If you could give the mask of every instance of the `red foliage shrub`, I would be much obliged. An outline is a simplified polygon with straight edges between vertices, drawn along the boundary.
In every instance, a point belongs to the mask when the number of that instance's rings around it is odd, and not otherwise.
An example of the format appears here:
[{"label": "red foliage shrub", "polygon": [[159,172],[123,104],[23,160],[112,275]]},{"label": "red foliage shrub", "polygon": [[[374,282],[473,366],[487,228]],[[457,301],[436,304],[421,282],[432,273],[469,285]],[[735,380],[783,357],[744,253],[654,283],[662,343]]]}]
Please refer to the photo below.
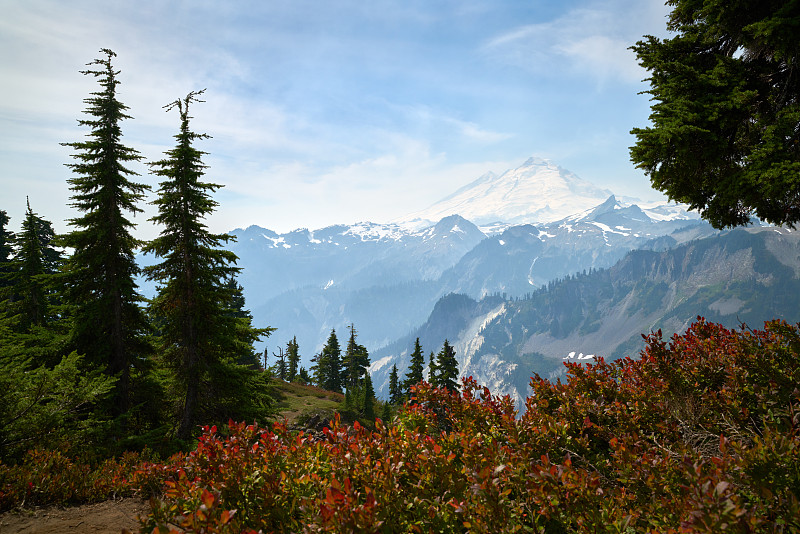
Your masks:
[{"label": "red foliage shrub", "polygon": [[[651,334],[640,358],[584,365],[568,364],[567,382],[554,384],[534,376],[524,413],[519,417],[510,399],[497,397],[467,378],[458,394],[418,384],[413,400],[390,426],[378,421],[373,432],[357,424],[343,428],[337,418],[321,439],[290,432],[280,422],[267,429],[231,423],[226,437],[206,427],[195,451],[174,457],[164,465],[140,464],[134,471],[122,469],[134,489],[166,479],[162,499],[155,500],[142,532],[796,532],[800,531],[800,330],[781,322],[767,323],[763,331],[732,331],[700,319],[683,335],[664,342],[660,333]],[[58,459],[65,474],[74,468]]]},{"label": "red foliage shrub", "polygon": [[58,504],[62,505],[92,502],[136,494],[146,496],[159,491],[170,473],[161,465],[146,461],[147,454],[126,453],[116,459],[109,459],[94,465],[73,460],[58,451],[36,449],[27,452],[21,463],[14,465],[0,465],[0,511],[24,505]]},{"label": "red foliage shrub", "polygon": [[461,395],[419,384],[413,403],[406,406],[393,427],[378,423],[375,431],[333,425],[319,443],[288,434],[280,424],[269,431],[232,424],[230,437],[224,439],[208,428],[195,452],[186,457],[178,477],[168,483],[167,500],[155,510],[146,528],[166,530],[169,524],[192,531],[423,532],[477,531],[482,532],[658,531],[662,532],[793,531],[799,527],[800,441],[799,426],[800,340],[798,329],[779,322],[768,323],[763,332],[731,331],[699,319],[685,334],[665,343],[658,332],[649,336],[642,358],[583,366],[569,363],[567,382],[553,384],[534,376],[525,413],[519,419],[510,399],[496,397],[470,379],[464,381]]}]

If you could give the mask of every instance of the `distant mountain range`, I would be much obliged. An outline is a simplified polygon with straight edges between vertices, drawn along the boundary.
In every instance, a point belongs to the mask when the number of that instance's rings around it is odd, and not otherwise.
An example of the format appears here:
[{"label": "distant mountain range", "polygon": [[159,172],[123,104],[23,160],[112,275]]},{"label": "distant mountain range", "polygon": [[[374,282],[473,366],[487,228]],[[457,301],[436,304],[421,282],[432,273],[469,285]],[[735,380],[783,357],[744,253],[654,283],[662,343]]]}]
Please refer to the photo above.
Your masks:
[{"label": "distant mountain range", "polygon": [[[239,256],[246,299],[257,324],[279,328],[266,342],[273,352],[296,335],[305,363],[320,349],[333,327],[342,333],[351,322],[357,327],[360,342],[372,350],[385,346],[423,324],[440,298],[454,291],[478,299],[491,294],[522,296],[560,277],[588,269],[609,267],[634,248],[665,246],[663,240],[678,243],[669,235],[679,228],[694,227],[693,237],[712,233],[710,227],[678,205],[640,207],[619,201],[616,197],[545,160],[531,158],[523,165],[500,176],[486,175],[436,205],[435,212],[444,216],[432,224],[415,215],[393,223],[382,224],[367,222],[351,225],[338,225],[316,230],[300,229],[283,234],[255,226],[231,232],[238,239],[230,248]],[[467,209],[482,225],[447,210],[456,208]],[[556,214],[564,215],[558,221],[542,222]]]},{"label": "distant mountain range", "polygon": [[364,223],[352,226],[336,226],[314,231],[302,230],[280,235],[255,226],[232,232],[238,241],[230,248],[237,254],[244,269],[239,279],[245,289],[246,300],[257,323],[277,327],[278,331],[267,342],[268,346],[284,345],[296,335],[303,359],[308,360],[319,350],[333,327],[343,333],[346,326],[353,323],[361,334],[360,342],[369,348],[385,345],[423,322],[440,296],[436,282],[443,273],[486,237],[475,225],[458,216],[451,216],[428,228],[419,231],[409,230],[393,224],[383,225]]},{"label": "distant mountain range", "polygon": [[[417,329],[394,343],[373,353],[372,375],[377,391],[387,392],[389,370],[394,363],[404,374],[415,338],[419,337],[424,350],[438,352],[445,337],[454,345],[462,376],[472,376],[498,394],[509,394],[519,402],[527,396],[529,379],[535,373],[552,380],[564,374],[564,361],[591,361],[596,355],[611,359],[623,356],[636,357],[643,346],[642,334],[661,329],[666,337],[682,332],[698,315],[733,328],[743,323],[760,328],[765,320],[776,318],[795,323],[800,319],[800,302],[796,297],[800,287],[800,233],[770,227],[735,230],[688,242],[664,251],[637,250],[629,252],[611,268],[574,275],[552,282],[522,299],[508,299],[492,296],[477,300],[464,295],[447,295],[438,302],[427,321]],[[694,233],[690,230],[672,235],[682,241]]]},{"label": "distant mountain range", "polygon": [[272,353],[296,336],[305,367],[335,327],[343,342],[349,325],[354,323],[361,343],[371,351],[373,383],[379,396],[388,394],[388,373],[394,363],[404,375],[414,339],[419,336],[426,352],[438,352],[446,337],[454,345],[463,375],[471,375],[497,393],[508,393],[519,401],[526,396],[529,378],[534,372],[549,378],[559,378],[566,358],[589,362],[596,355],[613,358],[623,355],[635,356],[642,345],[641,334],[661,327],[666,333],[680,332],[699,314],[735,327],[739,320],[757,326],[773,316],[800,321],[800,302],[793,298],[800,286],[800,234],[781,229],[761,227],[720,233],[680,205],[647,203],[620,199],[546,160],[531,158],[518,168],[499,175],[485,175],[427,209],[386,224],[368,222],[281,234],[256,226],[231,231],[238,240],[229,247],[239,256],[240,278],[255,324],[279,329],[265,342]]}]

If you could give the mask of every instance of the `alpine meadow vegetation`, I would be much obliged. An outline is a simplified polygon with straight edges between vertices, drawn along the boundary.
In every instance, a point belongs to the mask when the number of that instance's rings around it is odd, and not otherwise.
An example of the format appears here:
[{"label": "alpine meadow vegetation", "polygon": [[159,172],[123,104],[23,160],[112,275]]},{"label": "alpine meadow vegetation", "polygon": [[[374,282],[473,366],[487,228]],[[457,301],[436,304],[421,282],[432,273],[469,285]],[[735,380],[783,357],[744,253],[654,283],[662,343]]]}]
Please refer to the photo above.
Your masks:
[{"label": "alpine meadow vegetation", "polygon": [[[0,504],[6,508],[25,499],[71,501],[82,495],[159,494],[141,532],[797,532],[800,527],[800,370],[800,328],[779,321],[767,322],[762,330],[730,330],[699,318],[686,333],[666,340],[658,332],[647,336],[647,345],[640,357],[593,364],[567,363],[567,380],[555,384],[534,375],[530,384],[533,391],[520,414],[509,397],[497,397],[471,379],[464,379],[458,393],[422,382],[412,388],[413,397],[391,421],[376,420],[374,430],[357,423],[346,427],[336,417],[320,436],[289,430],[283,421],[264,426],[230,422],[225,428],[205,427],[195,449],[158,463],[133,454],[104,464],[102,473],[43,450],[29,453],[20,465],[2,465]],[[48,484],[58,472],[60,485]]]}]

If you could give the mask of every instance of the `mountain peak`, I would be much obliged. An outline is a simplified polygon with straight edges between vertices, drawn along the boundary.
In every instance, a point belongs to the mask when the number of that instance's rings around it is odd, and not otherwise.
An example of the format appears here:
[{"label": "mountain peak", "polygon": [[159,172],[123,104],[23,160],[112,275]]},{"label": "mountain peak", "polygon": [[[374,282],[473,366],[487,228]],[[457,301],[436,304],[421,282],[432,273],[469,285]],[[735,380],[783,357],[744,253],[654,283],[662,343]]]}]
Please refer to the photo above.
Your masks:
[{"label": "mountain peak", "polygon": [[478,242],[486,238],[486,236],[478,227],[468,220],[456,214],[445,217],[433,226],[421,232],[420,235],[426,236],[426,239],[431,239],[451,241],[455,239],[459,241],[464,240]]},{"label": "mountain peak", "polygon": [[437,221],[449,215],[458,214],[476,224],[485,224],[500,221],[508,223],[519,224],[554,221],[596,206],[612,195],[610,191],[599,188],[548,160],[537,157],[531,157],[518,167],[498,175],[487,173],[426,209],[403,218],[402,221],[424,220]]},{"label": "mountain peak", "polygon": [[592,209],[586,217],[588,219],[592,219],[599,215],[606,213],[612,212],[616,209],[622,208],[620,202],[616,199],[615,195],[611,195],[610,197],[601,204]]},{"label": "mountain peak", "polygon": [[525,161],[520,167],[539,166],[543,166],[552,165],[551,161],[540,157],[532,156]]}]

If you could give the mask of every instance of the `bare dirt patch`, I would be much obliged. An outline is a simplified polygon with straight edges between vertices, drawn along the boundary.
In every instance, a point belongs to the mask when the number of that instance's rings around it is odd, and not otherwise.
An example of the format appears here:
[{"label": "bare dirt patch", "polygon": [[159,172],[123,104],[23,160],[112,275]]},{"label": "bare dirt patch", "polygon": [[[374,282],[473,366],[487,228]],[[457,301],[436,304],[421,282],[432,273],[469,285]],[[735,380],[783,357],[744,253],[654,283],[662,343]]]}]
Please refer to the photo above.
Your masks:
[{"label": "bare dirt patch", "polygon": [[5,513],[0,516],[0,534],[34,534],[79,533],[117,534],[124,532],[139,532],[140,525],[137,517],[147,515],[150,509],[147,501],[136,498],[125,498],[80,506],[64,508],[56,507],[45,507]]}]

